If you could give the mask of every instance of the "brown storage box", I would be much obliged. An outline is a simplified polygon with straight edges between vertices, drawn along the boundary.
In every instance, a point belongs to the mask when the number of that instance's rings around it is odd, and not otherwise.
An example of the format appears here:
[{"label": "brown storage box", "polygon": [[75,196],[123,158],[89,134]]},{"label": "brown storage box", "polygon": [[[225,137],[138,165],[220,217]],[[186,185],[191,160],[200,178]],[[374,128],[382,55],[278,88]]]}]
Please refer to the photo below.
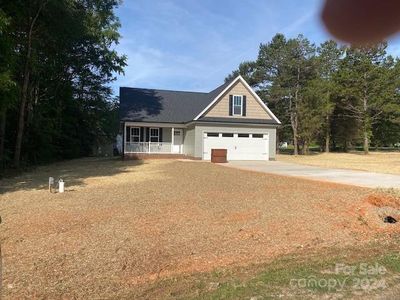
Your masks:
[{"label": "brown storage box", "polygon": [[211,152],[211,162],[216,163],[226,163],[227,161],[227,149],[212,149]]}]

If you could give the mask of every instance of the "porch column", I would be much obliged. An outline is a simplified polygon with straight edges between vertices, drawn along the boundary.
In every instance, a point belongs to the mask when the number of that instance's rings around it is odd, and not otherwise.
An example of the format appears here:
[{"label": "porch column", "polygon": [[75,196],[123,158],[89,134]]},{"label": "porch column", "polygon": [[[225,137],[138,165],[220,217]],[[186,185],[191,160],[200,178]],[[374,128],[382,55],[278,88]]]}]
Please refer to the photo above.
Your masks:
[{"label": "porch column", "polygon": [[172,153],[173,152],[174,138],[174,127],[172,127],[171,132],[171,148],[170,152]]},{"label": "porch column", "polygon": [[123,132],[122,147],[122,152],[123,158],[126,151],[126,124],[124,121],[123,126]]},{"label": "porch column", "polygon": [[[148,127],[144,127],[146,128],[144,129],[146,133],[145,136],[146,141],[148,138],[148,144],[147,142],[148,148],[148,153],[152,152],[151,151],[150,147],[151,148],[150,142],[151,144],[150,133],[150,129],[151,131],[150,127],[148,131],[147,128],[148,130]],[[147,134],[148,132],[148,136]]]}]

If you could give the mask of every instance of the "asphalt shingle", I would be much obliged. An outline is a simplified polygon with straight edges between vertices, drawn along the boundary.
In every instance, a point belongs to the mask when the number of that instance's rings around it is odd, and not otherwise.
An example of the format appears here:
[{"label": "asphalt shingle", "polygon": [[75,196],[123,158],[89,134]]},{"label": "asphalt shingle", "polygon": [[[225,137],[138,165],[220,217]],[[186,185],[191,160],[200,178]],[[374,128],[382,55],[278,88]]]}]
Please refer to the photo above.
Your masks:
[{"label": "asphalt shingle", "polygon": [[[211,103],[235,78],[226,82],[215,89],[208,93],[180,91],[120,87],[120,121],[171,123],[186,123],[191,121]],[[217,122],[228,121],[238,123],[238,119],[227,120],[229,118],[202,118],[203,121]],[[272,124],[271,120],[250,120],[243,120],[243,123],[264,123]]]}]

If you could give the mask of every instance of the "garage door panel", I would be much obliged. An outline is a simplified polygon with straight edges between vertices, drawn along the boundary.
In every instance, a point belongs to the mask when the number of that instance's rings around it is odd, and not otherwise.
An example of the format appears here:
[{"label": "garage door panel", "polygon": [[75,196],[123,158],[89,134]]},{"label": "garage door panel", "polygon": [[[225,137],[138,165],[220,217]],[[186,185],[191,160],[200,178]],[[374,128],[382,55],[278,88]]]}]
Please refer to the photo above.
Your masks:
[{"label": "garage door panel", "polygon": [[212,136],[208,136],[205,132],[203,142],[203,159],[207,160],[211,160],[211,149],[227,149],[227,160],[268,160],[268,134],[264,134],[262,138],[254,138],[250,135],[249,137],[240,137],[236,134],[232,137],[223,137],[221,132],[218,137]]}]

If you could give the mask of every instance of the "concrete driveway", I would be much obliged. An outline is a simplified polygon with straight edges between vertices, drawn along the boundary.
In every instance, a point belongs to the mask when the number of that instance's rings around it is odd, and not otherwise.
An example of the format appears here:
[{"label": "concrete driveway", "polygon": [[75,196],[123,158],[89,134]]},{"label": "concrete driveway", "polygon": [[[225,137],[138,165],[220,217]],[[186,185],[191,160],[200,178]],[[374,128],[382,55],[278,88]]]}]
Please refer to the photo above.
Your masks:
[{"label": "concrete driveway", "polygon": [[307,166],[298,164],[276,161],[232,161],[226,164],[227,166],[242,169],[288,176],[302,177],[310,179],[327,181],[373,188],[400,188],[400,175],[395,175],[342,169],[331,169],[312,166]]}]

